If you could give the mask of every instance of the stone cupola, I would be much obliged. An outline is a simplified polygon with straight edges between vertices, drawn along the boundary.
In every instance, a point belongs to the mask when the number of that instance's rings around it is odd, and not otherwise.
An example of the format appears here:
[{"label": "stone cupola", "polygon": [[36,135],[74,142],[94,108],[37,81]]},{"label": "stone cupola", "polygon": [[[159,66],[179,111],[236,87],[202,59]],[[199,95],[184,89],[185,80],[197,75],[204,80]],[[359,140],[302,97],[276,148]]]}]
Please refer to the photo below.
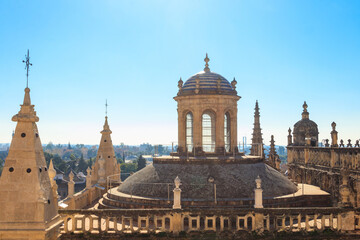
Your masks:
[{"label": "stone cupola", "polygon": [[178,105],[178,154],[195,156],[204,155],[212,155],[216,154],[223,155],[229,153],[237,152],[237,101],[241,98],[237,95],[235,78],[231,83],[222,76],[210,70],[209,65],[210,60],[206,53],[204,71],[199,72],[188,79],[185,83],[180,79],[178,83],[179,90],[177,96],[174,98]]},{"label": "stone cupola", "polygon": [[308,106],[306,102],[306,100],[303,105],[303,108],[302,119],[296,123],[295,123],[293,131],[293,145],[298,146],[310,145],[306,142],[309,141],[311,146],[318,146],[318,135],[319,133],[317,124],[313,121],[309,119],[309,113],[307,110]]}]

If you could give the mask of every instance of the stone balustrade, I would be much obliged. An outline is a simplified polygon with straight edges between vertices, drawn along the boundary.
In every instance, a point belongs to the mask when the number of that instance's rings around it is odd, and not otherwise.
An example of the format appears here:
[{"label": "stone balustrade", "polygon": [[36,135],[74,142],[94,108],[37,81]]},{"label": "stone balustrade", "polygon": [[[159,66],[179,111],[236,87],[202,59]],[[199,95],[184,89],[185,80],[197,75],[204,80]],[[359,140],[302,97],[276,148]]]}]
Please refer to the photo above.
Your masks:
[{"label": "stone balustrade", "polygon": [[337,147],[315,147],[293,146],[288,146],[288,164],[310,164],[334,168],[341,168],[354,169],[360,170],[360,148],[356,147],[343,147],[345,148]]},{"label": "stone balustrade", "polygon": [[61,203],[63,203],[67,205],[66,209],[81,209],[86,207],[90,205],[96,201],[97,200],[101,198],[102,194],[101,190],[95,187],[96,186],[92,186],[90,187],[85,189],[73,195],[66,198],[59,202],[59,206],[65,206]]},{"label": "stone balustrade", "polygon": [[264,208],[260,209],[207,209],[202,210],[158,209],[128,209],[120,210],[116,209],[96,210],[59,210],[64,222],[62,229],[62,234],[82,234],[86,233],[91,234],[121,234],[170,232],[175,233],[183,232],[212,231],[217,232],[228,231],[232,232],[245,231],[251,232],[255,231],[259,233],[264,231],[273,232],[286,231],[290,232],[299,231],[322,231],[326,229],[330,229],[334,231],[343,231],[350,232],[360,229],[360,213],[353,209],[337,208]]}]

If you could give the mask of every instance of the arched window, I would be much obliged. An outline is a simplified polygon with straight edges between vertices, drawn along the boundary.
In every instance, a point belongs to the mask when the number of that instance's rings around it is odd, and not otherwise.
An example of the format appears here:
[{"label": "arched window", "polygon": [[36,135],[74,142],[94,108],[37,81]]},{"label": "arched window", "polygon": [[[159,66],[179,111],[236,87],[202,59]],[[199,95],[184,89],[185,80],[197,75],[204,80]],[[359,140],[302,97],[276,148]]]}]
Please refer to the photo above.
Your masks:
[{"label": "arched window", "polygon": [[208,152],[215,152],[215,116],[211,112],[207,112],[202,115],[202,141],[203,151]]},{"label": "arched window", "polygon": [[191,112],[188,112],[186,116],[186,145],[187,151],[192,152],[193,148],[193,117]]},{"label": "arched window", "polygon": [[225,148],[226,152],[230,152],[231,146],[230,144],[231,140],[231,130],[230,125],[231,127],[230,120],[230,114],[228,113],[227,112],[224,116],[224,138]]}]

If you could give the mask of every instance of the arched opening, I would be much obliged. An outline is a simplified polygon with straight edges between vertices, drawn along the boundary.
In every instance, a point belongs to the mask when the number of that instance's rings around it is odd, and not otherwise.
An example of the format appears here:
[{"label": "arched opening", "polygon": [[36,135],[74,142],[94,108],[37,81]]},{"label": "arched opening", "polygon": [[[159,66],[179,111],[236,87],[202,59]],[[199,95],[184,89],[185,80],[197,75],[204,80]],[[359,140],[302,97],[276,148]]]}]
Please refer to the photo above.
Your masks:
[{"label": "arched opening", "polygon": [[230,152],[231,146],[230,144],[231,140],[231,129],[230,118],[230,114],[227,112],[224,116],[224,136],[225,150],[226,152]]},{"label": "arched opening", "polygon": [[193,116],[191,112],[188,112],[186,116],[186,147],[187,151],[192,152],[193,148]]},{"label": "arched opening", "polygon": [[205,112],[202,116],[202,143],[203,151],[208,152],[215,152],[215,116],[213,113],[209,112]]}]

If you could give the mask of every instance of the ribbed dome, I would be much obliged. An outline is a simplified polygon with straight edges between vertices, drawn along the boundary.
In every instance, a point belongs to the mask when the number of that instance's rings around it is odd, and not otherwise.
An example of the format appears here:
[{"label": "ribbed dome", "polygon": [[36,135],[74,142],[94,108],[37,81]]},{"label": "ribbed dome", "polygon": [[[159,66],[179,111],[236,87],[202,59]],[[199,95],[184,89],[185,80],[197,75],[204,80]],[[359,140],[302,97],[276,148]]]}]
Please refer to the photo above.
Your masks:
[{"label": "ribbed dome", "polygon": [[199,89],[199,93],[210,93],[219,92],[223,94],[236,94],[236,91],[234,91],[231,85],[224,77],[219,74],[210,71],[208,72],[202,71],[190,77],[185,83],[182,89],[183,93],[183,94],[190,93],[195,93],[196,87],[197,82],[196,81],[198,78]]},{"label": "ribbed dome", "polygon": [[294,133],[299,133],[309,131],[310,134],[315,133],[313,134],[318,134],[318,128],[317,124],[313,121],[309,119],[303,119],[294,124]]},{"label": "ribbed dome", "polygon": [[208,63],[210,60],[206,54],[206,58],[203,60],[206,62],[204,70],[192,76],[183,84],[182,80],[180,78],[179,85],[179,91],[178,95],[188,95],[209,94],[232,95],[237,95],[237,91],[235,90],[237,81],[234,79],[231,83],[221,75],[214,72],[210,71],[209,65]]},{"label": "ribbed dome", "polygon": [[309,119],[303,119],[294,124],[294,129],[293,133],[295,134],[302,133],[310,132],[309,133],[311,136],[319,134],[318,133],[318,128],[317,124],[313,121]]},{"label": "ribbed dome", "polygon": [[309,119],[309,113],[307,110],[307,105],[305,101],[303,107],[304,109],[302,115],[302,119],[299,121],[295,123],[293,131],[294,137],[294,145],[305,145],[306,141],[305,138],[310,137],[314,142],[315,140],[314,144],[317,145],[318,137],[319,131],[318,133],[318,128],[317,124],[313,121]]}]

